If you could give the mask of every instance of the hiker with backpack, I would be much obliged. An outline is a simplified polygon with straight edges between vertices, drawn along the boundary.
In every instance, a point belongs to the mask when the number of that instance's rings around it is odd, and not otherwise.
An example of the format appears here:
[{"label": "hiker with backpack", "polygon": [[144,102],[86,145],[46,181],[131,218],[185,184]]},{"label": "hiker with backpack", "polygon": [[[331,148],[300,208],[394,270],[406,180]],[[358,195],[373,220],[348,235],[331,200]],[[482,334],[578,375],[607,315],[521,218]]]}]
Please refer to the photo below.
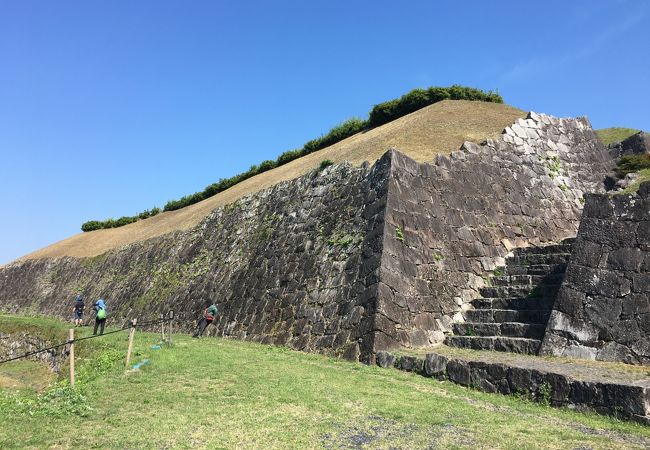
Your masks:
[{"label": "hiker with backpack", "polygon": [[81,326],[82,324],[83,313],[85,306],[84,297],[80,294],[75,297],[75,304],[73,308],[74,318],[74,322],[75,326]]},{"label": "hiker with backpack", "polygon": [[197,329],[193,336],[195,339],[201,336],[209,324],[213,322],[217,314],[217,308],[215,304],[212,304],[206,308],[201,318],[197,323]]},{"label": "hiker with backpack", "polygon": [[96,301],[94,305],[94,309],[96,314],[93,335],[97,335],[98,326],[100,329],[100,335],[104,334],[104,328],[107,316],[107,310],[106,305],[104,300],[100,298]]}]

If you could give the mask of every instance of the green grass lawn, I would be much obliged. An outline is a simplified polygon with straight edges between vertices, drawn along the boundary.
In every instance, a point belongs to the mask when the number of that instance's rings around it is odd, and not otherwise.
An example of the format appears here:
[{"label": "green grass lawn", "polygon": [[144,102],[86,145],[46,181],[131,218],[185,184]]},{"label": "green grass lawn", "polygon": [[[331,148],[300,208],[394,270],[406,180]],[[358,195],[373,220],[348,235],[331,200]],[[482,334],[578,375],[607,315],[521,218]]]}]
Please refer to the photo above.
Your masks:
[{"label": "green grass lawn", "polygon": [[607,145],[614,143],[619,142],[639,132],[640,130],[633,129],[629,128],[617,127],[613,127],[609,128],[596,130],[596,134],[603,143]]},{"label": "green grass lawn", "polygon": [[[159,340],[156,334],[136,332],[136,361],[151,360],[139,371],[125,374],[123,370],[126,332],[79,343],[78,386],[74,393],[62,381],[39,395],[32,389],[3,388],[0,392],[0,448],[250,448],[552,448],[649,448],[650,428],[600,416],[541,406],[511,397],[489,394],[391,369],[384,369],[252,343],[210,338],[196,340],[176,334],[173,348],[150,349]],[[11,369],[11,364],[0,366],[0,375]],[[13,319],[0,315],[0,326]]]}]

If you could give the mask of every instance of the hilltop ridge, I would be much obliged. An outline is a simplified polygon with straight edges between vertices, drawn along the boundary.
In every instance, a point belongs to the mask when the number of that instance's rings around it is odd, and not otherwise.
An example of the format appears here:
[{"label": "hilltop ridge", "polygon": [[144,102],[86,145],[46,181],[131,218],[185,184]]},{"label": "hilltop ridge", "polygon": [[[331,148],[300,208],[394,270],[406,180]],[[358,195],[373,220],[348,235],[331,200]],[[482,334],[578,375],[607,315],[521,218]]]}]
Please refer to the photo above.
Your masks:
[{"label": "hilltop ridge", "polygon": [[333,145],[246,180],[221,193],[193,205],[174,211],[167,212],[118,228],[100,230],[84,233],[80,233],[24,256],[18,260],[69,256],[76,257],[96,256],[112,249],[179,230],[187,230],[196,225],[214,209],[231,203],[245,196],[272,186],[279,182],[294,179],[316,168],[322,160],[329,159],[336,163],[348,161],[355,165],[359,165],[366,161],[374,162],[389,148],[397,148],[405,154],[419,162],[431,162],[438,153],[448,153],[456,149],[465,141],[479,142],[489,138],[497,138],[505,127],[527,114],[523,111],[505,104],[458,100],[445,100],[424,108],[374,129],[354,135]]}]

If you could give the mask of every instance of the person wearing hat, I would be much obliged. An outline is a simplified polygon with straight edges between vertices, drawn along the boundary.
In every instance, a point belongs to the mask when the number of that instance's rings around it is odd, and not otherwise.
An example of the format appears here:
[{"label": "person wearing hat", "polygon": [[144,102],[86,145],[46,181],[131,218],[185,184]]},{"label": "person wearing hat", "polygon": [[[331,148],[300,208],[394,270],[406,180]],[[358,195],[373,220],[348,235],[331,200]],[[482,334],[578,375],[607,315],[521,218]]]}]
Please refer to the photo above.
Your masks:
[{"label": "person wearing hat", "polygon": [[100,298],[96,301],[94,305],[94,309],[96,314],[93,335],[97,335],[98,328],[100,328],[100,335],[104,334],[104,328],[107,316],[107,310],[106,305],[104,300]]},{"label": "person wearing hat", "polygon": [[85,306],[84,297],[80,294],[75,297],[75,304],[73,308],[74,318],[74,322],[75,326],[81,326],[82,324],[83,314]]}]

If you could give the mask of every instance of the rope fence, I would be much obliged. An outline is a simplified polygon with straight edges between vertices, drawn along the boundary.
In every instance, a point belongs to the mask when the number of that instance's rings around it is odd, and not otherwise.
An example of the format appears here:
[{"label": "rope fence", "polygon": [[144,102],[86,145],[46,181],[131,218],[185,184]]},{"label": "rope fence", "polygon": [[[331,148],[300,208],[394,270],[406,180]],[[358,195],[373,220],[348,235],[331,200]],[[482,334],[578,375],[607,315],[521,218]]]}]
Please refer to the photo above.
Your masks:
[{"label": "rope fence", "polygon": [[[67,341],[9,358],[0,361],[0,364],[2,364],[51,351],[65,346],[69,346],[70,364],[71,386],[74,386],[74,345],[75,343],[91,339],[100,338],[127,330],[131,330],[129,334],[129,344],[127,356],[127,368],[130,360],[130,356],[135,329],[140,328],[149,327],[155,325],[161,325],[161,337],[163,342],[167,342],[170,346],[172,343],[172,323],[174,322],[173,311],[170,311],[166,318],[162,313],[160,319],[140,322],[135,319],[131,321],[125,326],[116,330],[111,331],[97,335],[93,335],[79,338],[74,338],[74,329],[69,329],[69,337]],[[165,324],[167,324],[167,331],[168,339],[165,339]]]}]

